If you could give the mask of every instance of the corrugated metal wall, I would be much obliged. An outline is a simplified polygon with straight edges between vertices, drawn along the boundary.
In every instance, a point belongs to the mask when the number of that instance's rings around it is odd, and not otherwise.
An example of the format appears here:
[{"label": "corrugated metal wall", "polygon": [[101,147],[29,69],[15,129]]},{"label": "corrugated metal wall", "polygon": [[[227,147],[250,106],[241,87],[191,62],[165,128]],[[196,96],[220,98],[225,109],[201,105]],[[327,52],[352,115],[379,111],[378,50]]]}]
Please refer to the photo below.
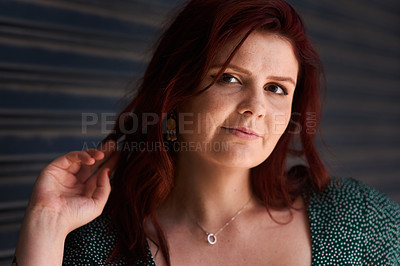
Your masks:
[{"label": "corrugated metal wall", "polygon": [[[101,139],[103,131],[99,124],[82,128],[82,120],[96,113],[103,122],[112,122],[112,113],[120,109],[122,96],[143,71],[150,45],[157,35],[160,23],[179,0],[119,0],[115,1],[99,0],[0,0],[0,265],[8,265],[14,249],[20,224],[34,180],[42,168],[55,157],[68,151],[94,145]],[[399,140],[400,130],[400,89],[400,74],[399,0],[343,0],[337,1],[303,0],[290,2],[302,11],[310,32],[324,60],[328,81],[328,91],[323,131],[325,140],[335,155],[325,153],[333,174],[354,177],[380,188],[400,203],[400,184],[398,179],[400,158]]]},{"label": "corrugated metal wall", "polygon": [[396,0],[343,0],[337,1],[329,0],[308,0],[300,1],[292,0],[291,3],[303,14],[310,33],[322,57],[327,75],[328,88],[323,123],[323,136],[332,153],[325,152],[326,159],[330,166],[330,172],[335,175],[357,178],[383,191],[400,204],[400,42],[400,1]]},{"label": "corrugated metal wall", "polygon": [[17,235],[33,182],[42,168],[55,157],[72,149],[82,149],[85,145],[93,147],[100,139],[104,132],[99,125],[82,128],[82,122],[85,112],[91,120],[94,113],[98,114],[99,122],[104,121],[113,122],[112,114],[120,109],[122,96],[143,71],[149,46],[154,41],[159,29],[159,25],[175,2],[170,1],[86,0],[38,0],[30,1],[16,0],[10,1],[0,0],[0,198],[0,264],[8,264],[16,246]]}]

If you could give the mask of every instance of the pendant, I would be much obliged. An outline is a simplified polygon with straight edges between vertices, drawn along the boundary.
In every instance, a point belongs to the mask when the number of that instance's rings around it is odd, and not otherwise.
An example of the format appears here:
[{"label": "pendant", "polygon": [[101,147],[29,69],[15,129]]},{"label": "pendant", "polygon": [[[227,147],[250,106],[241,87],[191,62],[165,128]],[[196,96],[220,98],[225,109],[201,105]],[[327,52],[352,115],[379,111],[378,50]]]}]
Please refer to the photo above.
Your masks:
[{"label": "pendant", "polygon": [[217,242],[217,238],[216,235],[215,235],[211,233],[209,233],[207,239],[209,243],[209,244],[213,245]]}]

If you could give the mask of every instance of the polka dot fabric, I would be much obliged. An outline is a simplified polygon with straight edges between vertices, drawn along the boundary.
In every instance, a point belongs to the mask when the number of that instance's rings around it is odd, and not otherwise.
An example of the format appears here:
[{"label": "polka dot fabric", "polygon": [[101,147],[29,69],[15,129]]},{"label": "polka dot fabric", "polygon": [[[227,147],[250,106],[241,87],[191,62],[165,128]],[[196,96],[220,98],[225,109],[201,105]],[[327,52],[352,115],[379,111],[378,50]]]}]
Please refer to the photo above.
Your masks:
[{"label": "polka dot fabric", "polygon": [[[323,193],[319,194],[314,192],[310,193],[308,211],[312,241],[312,265],[400,265],[400,206],[379,192],[353,179],[332,178],[330,185]],[[90,223],[70,233],[66,240],[65,245],[63,265],[126,265],[122,259],[116,264],[105,263],[116,242],[116,233],[110,225],[110,218],[106,216],[101,216]],[[138,261],[136,265],[146,265],[155,266],[150,249],[148,251],[149,264]]]},{"label": "polka dot fabric", "polygon": [[[66,238],[64,252],[63,265],[73,266],[86,266],[109,265],[118,266],[123,265],[127,265],[122,258],[118,263],[107,263],[108,257],[116,243],[116,231],[112,229],[110,216],[102,215],[88,224],[70,233]],[[146,265],[141,259],[137,262],[136,266],[155,266],[155,264],[150,249],[148,249],[148,255],[150,263]]]},{"label": "polka dot fabric", "polygon": [[313,265],[400,265],[400,206],[381,193],[353,179],[332,178],[330,185],[321,195],[311,194],[308,210],[312,240]]}]

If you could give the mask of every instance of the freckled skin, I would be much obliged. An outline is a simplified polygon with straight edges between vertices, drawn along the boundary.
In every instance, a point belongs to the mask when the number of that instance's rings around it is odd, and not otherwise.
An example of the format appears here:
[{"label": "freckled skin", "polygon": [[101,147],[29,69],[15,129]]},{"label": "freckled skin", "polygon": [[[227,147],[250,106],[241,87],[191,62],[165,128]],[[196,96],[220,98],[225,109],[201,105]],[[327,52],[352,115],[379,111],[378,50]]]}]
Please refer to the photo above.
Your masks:
[{"label": "freckled skin", "polygon": [[[290,42],[283,37],[263,31],[257,31],[251,34],[234,56],[228,67],[212,87],[187,101],[177,108],[179,122],[178,139],[179,143],[206,143],[221,149],[201,149],[180,151],[178,154],[174,188],[158,211],[159,217],[167,236],[172,265],[311,265],[311,245],[306,213],[301,196],[294,202],[294,211],[269,209],[270,215],[280,221],[292,220],[284,225],[277,224],[269,215],[264,206],[252,195],[250,168],[257,166],[269,156],[289,123],[292,103],[298,74],[298,64]],[[237,38],[218,51],[217,56],[197,90],[202,90],[215,80],[224,63],[237,43]],[[244,211],[221,232],[215,245],[209,245],[205,232],[216,233],[248,202]],[[155,256],[156,265],[165,265],[163,256]],[[149,224],[147,230],[156,238],[154,227]],[[158,247],[150,243],[152,254],[157,254]]]},{"label": "freckled skin", "polygon": [[[236,54],[220,79],[206,91],[186,102],[177,109],[179,113],[187,113],[191,115],[179,116],[179,140],[185,142],[192,142],[209,143],[211,147],[223,147],[220,149],[209,149],[199,150],[193,155],[220,165],[247,168],[255,167],[264,161],[271,153],[289,123],[294,90],[298,72],[298,63],[289,41],[278,35],[260,31],[256,31],[250,35]],[[221,66],[228,57],[236,42],[230,42],[219,52],[205,78],[199,86],[199,90],[211,83],[219,71]],[[249,128],[257,133],[261,137],[250,140],[241,138],[225,128],[239,126]]]}]

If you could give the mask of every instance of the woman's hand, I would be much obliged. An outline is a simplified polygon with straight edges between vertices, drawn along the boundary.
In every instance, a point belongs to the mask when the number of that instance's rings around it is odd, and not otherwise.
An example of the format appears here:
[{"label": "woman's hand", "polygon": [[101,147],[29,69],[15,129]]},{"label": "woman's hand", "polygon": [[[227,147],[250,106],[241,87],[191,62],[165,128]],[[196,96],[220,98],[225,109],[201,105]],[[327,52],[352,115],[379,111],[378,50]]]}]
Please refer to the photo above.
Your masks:
[{"label": "woman's hand", "polygon": [[104,144],[100,150],[91,149],[83,151],[74,151],[58,158],[45,167],[40,174],[34,186],[32,193],[21,229],[16,251],[17,265],[61,265],[64,241],[67,234],[73,230],[91,221],[101,214],[106,203],[111,189],[109,178],[110,173],[117,162],[119,155],[117,151],[115,142],[111,141]]},{"label": "woman's hand", "polygon": [[107,142],[100,150],[91,149],[83,151],[74,151],[58,158],[43,169],[35,184],[27,211],[33,212],[46,210],[60,216],[64,220],[69,232],[89,222],[101,214],[110,193],[110,187],[109,176],[117,161],[119,155],[115,152],[116,142]]}]

